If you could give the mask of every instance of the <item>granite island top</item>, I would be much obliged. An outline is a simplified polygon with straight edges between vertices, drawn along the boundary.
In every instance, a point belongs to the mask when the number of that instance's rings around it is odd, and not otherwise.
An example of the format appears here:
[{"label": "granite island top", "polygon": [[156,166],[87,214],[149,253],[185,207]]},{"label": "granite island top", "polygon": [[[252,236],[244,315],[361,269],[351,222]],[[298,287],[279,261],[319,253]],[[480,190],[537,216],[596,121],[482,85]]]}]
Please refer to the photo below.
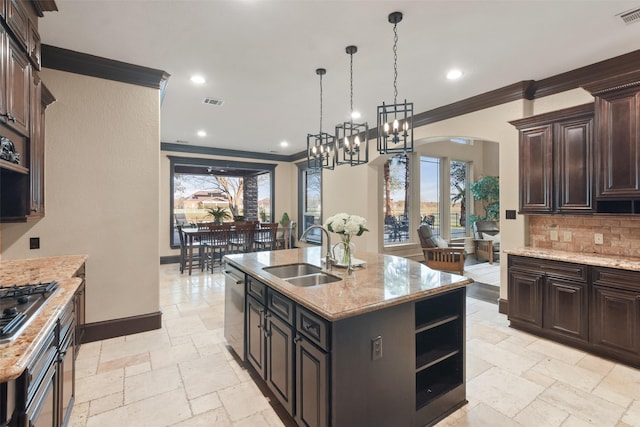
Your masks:
[{"label": "granite island top", "polygon": [[640,271],[640,258],[608,255],[589,253],[583,253],[550,249],[527,247],[513,249],[506,249],[502,252],[512,255],[568,262],[587,265],[613,268],[636,271]]},{"label": "granite island top", "polygon": [[365,262],[364,266],[355,268],[350,276],[344,268],[333,267],[330,273],[343,279],[336,282],[308,287],[298,287],[263,270],[264,267],[302,263],[321,266],[321,259],[324,260],[324,254],[319,247],[304,248],[226,255],[225,260],[286,296],[310,309],[327,320],[334,321],[419,299],[465,286],[473,282],[473,280],[459,275],[433,270],[422,264],[402,257],[372,253],[358,252],[354,257]]},{"label": "granite island top", "polygon": [[48,298],[38,314],[32,318],[21,334],[13,341],[0,345],[0,384],[14,379],[20,376],[32,358],[38,347],[55,325],[58,318],[71,299],[82,282],[82,277],[73,277],[85,263],[87,256],[83,255],[64,256],[2,261],[0,265],[0,286],[22,285],[27,283],[57,281],[59,286],[54,293]]}]

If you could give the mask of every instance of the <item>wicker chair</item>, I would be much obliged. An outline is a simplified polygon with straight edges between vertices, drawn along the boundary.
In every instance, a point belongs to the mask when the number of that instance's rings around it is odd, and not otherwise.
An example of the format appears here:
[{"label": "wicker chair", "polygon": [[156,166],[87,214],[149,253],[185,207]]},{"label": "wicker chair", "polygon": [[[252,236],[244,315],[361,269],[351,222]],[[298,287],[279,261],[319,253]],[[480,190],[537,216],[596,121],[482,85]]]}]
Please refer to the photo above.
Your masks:
[{"label": "wicker chair", "polygon": [[439,247],[428,224],[424,224],[417,229],[425,259],[425,263],[429,268],[457,273],[463,276],[465,257],[464,248]]}]

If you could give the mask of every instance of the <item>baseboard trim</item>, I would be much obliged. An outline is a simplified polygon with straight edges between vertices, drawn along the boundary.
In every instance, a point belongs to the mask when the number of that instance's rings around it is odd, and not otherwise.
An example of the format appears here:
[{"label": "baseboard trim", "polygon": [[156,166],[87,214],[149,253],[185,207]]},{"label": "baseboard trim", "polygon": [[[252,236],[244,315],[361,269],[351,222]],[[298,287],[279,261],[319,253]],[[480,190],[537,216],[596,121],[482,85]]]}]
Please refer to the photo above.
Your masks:
[{"label": "baseboard trim", "polygon": [[83,333],[82,343],[86,343],[138,333],[159,329],[162,327],[162,311],[142,315],[91,323],[86,324],[82,326]]},{"label": "baseboard trim", "polygon": [[171,256],[161,256],[160,259],[160,264],[170,264],[179,263],[180,261],[180,256],[178,255],[173,255]]},{"label": "baseboard trim", "polygon": [[498,303],[499,313],[503,314],[507,314],[508,312],[508,300],[500,298],[498,301]]}]

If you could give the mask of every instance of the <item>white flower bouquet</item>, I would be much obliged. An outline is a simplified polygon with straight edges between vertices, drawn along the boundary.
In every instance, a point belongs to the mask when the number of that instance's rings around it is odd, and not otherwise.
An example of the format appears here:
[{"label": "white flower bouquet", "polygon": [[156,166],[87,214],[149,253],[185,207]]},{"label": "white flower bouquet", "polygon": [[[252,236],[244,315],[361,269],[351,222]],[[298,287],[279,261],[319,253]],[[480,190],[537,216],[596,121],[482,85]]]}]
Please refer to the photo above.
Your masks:
[{"label": "white flower bouquet", "polygon": [[355,215],[351,215],[344,213],[337,213],[326,220],[325,226],[329,231],[344,235],[353,236],[353,235],[360,236],[366,231],[369,231],[366,227],[366,220],[362,217]]}]

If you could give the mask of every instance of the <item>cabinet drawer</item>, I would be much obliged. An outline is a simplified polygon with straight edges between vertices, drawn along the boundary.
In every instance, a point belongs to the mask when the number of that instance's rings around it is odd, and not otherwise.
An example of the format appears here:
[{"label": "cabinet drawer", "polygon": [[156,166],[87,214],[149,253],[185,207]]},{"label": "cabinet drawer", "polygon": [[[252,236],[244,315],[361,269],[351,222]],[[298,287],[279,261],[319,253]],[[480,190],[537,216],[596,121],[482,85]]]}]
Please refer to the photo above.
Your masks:
[{"label": "cabinet drawer", "polygon": [[586,281],[588,277],[588,266],[565,262],[526,257],[514,256],[509,256],[509,266],[533,270],[547,275],[581,281]]},{"label": "cabinet drawer", "polygon": [[312,342],[317,345],[325,351],[329,351],[329,329],[326,321],[317,315],[306,309],[304,307],[298,306],[296,318],[297,318],[296,325],[296,329]]},{"label": "cabinet drawer", "polygon": [[602,286],[640,292],[640,272],[635,271],[615,269],[602,267],[592,267],[592,284]]},{"label": "cabinet drawer", "polygon": [[251,277],[248,277],[247,292],[263,304],[267,303],[266,302],[266,298],[267,290],[266,285],[262,283]]},{"label": "cabinet drawer", "polygon": [[59,320],[60,324],[59,340],[61,343],[68,334],[70,329],[74,326],[75,315],[74,306],[74,301],[72,300],[67,306],[61,315]]},{"label": "cabinet drawer", "polygon": [[27,394],[26,401],[28,405],[32,399],[34,394],[38,388],[48,370],[48,369],[55,359],[57,354],[57,346],[55,340],[55,335],[54,331],[51,331],[43,343],[37,351],[36,354],[32,360],[27,366],[25,378]]},{"label": "cabinet drawer", "polygon": [[292,325],[294,321],[294,305],[293,301],[277,292],[272,290],[273,289],[268,289],[267,296],[267,306],[269,310],[275,313],[279,316],[290,325]]}]

